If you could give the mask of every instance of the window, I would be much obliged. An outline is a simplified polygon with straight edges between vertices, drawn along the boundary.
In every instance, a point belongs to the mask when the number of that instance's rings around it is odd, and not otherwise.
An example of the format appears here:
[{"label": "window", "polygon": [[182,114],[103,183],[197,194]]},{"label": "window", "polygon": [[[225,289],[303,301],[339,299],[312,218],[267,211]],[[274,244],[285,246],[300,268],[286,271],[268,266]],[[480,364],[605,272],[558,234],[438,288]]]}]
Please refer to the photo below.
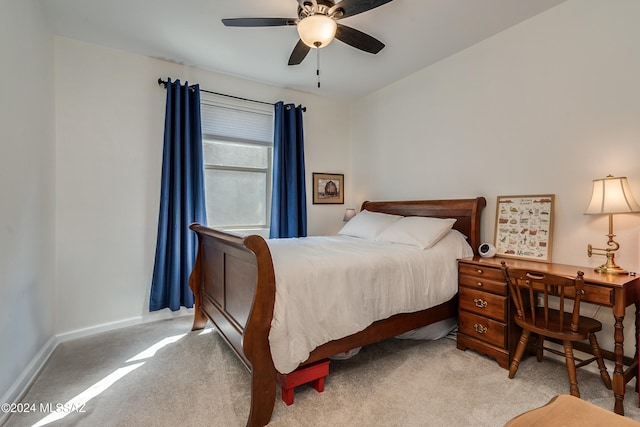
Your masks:
[{"label": "window", "polygon": [[245,229],[268,228],[271,194],[271,179],[273,136],[273,107],[268,105],[263,106],[243,101],[231,100],[201,92],[202,136],[207,216],[208,226],[229,229]]}]

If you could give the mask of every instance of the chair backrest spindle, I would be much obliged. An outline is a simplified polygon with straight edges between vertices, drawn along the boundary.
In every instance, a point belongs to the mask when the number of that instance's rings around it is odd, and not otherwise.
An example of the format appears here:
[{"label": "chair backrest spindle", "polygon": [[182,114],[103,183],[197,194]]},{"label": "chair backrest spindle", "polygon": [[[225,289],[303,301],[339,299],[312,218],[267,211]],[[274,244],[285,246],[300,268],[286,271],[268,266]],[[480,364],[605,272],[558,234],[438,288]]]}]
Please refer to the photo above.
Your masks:
[{"label": "chair backrest spindle", "polygon": [[579,270],[575,283],[575,288],[574,307],[571,324],[571,328],[572,332],[578,332],[578,327],[580,311],[580,305],[582,296],[584,293],[584,273]]}]

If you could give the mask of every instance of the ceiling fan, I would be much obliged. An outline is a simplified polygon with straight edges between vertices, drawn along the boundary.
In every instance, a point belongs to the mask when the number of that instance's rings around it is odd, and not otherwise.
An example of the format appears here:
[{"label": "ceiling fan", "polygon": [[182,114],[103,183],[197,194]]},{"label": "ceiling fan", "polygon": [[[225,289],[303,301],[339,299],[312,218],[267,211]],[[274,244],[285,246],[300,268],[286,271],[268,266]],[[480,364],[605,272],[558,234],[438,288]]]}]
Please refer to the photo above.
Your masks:
[{"label": "ceiling fan", "polygon": [[373,37],[353,28],[338,23],[335,21],[359,14],[378,7],[393,0],[298,0],[298,18],[236,18],[222,19],[224,26],[244,27],[297,26],[300,39],[294,48],[289,59],[288,65],[298,65],[304,60],[311,48],[321,48],[326,46],[335,38],[351,46],[366,52],[376,54],[386,46]]}]

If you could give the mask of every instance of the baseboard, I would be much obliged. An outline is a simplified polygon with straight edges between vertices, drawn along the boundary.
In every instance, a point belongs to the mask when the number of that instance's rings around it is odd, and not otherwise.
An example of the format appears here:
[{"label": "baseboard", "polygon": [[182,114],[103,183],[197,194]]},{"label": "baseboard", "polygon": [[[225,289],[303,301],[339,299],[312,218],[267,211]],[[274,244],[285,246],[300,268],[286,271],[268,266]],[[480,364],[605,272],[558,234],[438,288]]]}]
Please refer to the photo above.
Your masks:
[{"label": "baseboard", "polygon": [[173,312],[167,309],[149,313],[144,315],[107,323],[67,332],[61,333],[57,335],[59,342],[65,342],[80,338],[91,336],[100,333],[150,322],[180,317],[188,315],[193,315],[193,309],[187,309],[183,307],[180,310]]},{"label": "baseboard", "polygon": [[[0,400],[0,403],[15,403],[20,401],[27,392],[33,383],[53,352],[60,343],[94,335],[105,332],[145,323],[176,318],[189,315],[193,315],[193,309],[182,308],[178,311],[172,312],[168,309],[146,314],[145,315],[102,324],[59,334],[50,338],[47,342],[33,358],[29,364],[11,387]],[[0,427],[8,420],[10,413],[0,412]]]},{"label": "baseboard", "polygon": [[[59,343],[58,338],[53,335],[33,358],[18,378],[5,394],[0,399],[0,403],[6,403],[19,402],[26,393],[40,372]],[[12,413],[0,411],[0,425],[4,425]]]}]

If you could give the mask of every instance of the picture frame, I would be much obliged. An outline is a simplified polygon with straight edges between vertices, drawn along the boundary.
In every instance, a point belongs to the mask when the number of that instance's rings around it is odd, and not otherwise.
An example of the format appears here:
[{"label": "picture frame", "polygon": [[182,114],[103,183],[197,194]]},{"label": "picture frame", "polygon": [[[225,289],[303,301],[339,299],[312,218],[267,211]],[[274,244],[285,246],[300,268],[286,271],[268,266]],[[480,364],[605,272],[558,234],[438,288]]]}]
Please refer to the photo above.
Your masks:
[{"label": "picture frame", "polygon": [[535,195],[497,196],[494,246],[496,250],[496,256],[522,259],[547,263],[551,263],[553,224],[553,219],[555,199],[555,194]]},{"label": "picture frame", "polygon": [[316,173],[312,173],[313,197],[313,204],[344,204],[344,174]]}]

